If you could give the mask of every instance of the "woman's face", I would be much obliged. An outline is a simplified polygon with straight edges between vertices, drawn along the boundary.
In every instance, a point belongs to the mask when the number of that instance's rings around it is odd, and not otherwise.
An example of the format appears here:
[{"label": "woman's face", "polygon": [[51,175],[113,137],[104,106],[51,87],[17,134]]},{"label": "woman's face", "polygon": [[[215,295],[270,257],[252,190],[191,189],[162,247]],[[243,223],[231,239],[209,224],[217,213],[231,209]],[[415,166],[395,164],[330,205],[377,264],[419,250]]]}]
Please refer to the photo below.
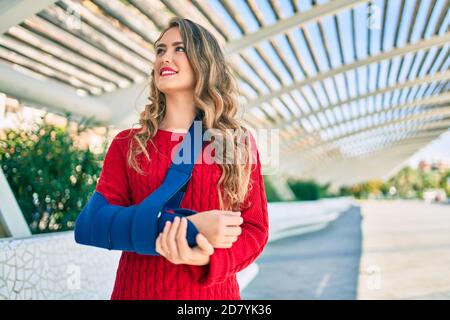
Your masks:
[{"label": "woman's face", "polygon": [[166,94],[178,91],[193,91],[195,86],[195,75],[192,67],[189,61],[181,36],[181,34],[178,27],[172,27],[164,33],[160,40],[156,44],[156,57],[154,65],[155,86],[162,92]]}]

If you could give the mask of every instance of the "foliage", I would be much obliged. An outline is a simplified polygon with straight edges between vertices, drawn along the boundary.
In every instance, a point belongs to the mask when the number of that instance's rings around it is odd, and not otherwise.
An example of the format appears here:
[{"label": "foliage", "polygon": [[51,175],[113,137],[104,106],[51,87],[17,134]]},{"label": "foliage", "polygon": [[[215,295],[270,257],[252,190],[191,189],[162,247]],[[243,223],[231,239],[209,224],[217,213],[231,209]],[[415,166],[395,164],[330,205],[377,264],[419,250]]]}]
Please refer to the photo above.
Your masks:
[{"label": "foliage", "polygon": [[75,146],[75,141],[81,133],[89,129],[90,125],[88,121],[81,122],[73,134],[69,129],[69,120],[66,126],[58,127],[47,122],[43,116],[41,124],[33,124],[32,128],[17,130],[7,129],[0,144],[0,164],[32,233],[42,233],[69,230],[73,229],[75,219],[90,197],[95,187],[96,182],[101,169],[101,160],[105,154],[94,154],[88,148],[82,149]]},{"label": "foliage", "polygon": [[312,180],[307,181],[295,180],[290,180],[288,183],[293,192],[295,196],[297,201],[308,200],[317,200],[321,198],[333,196],[328,191],[330,184],[322,185],[317,183]]},{"label": "foliage", "polygon": [[264,182],[267,200],[269,202],[278,202],[283,201],[279,196],[275,188],[272,184],[269,179],[266,178],[266,176],[264,176]]},{"label": "foliage", "polygon": [[396,174],[386,181],[374,180],[347,186],[341,187],[340,192],[341,195],[351,195],[361,199],[370,198],[391,198],[414,199],[422,198],[423,192],[427,189],[441,188],[446,191],[447,196],[450,196],[450,170],[436,170],[424,171],[420,169],[415,169],[408,166],[403,168]]}]

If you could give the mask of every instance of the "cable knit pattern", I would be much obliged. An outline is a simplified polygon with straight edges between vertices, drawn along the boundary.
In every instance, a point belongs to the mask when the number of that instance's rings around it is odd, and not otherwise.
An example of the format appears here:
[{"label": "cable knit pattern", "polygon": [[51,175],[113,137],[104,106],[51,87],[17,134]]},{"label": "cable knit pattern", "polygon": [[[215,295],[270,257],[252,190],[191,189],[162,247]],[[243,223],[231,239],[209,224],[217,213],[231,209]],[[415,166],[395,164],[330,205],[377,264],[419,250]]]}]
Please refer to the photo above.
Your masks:
[{"label": "cable knit pattern", "polygon": [[[250,264],[260,255],[268,240],[268,221],[267,202],[262,178],[259,155],[252,137],[257,162],[252,165],[252,186],[241,211],[244,222],[241,226],[242,233],[231,249],[216,249],[210,259],[210,264],[206,266],[176,265],[160,256],[143,255],[132,252],[122,252],[111,299],[175,299],[216,300],[241,299],[236,274]],[[182,140],[183,134],[175,134],[179,137],[174,141],[172,132],[159,130],[147,147],[151,161],[147,160],[142,153],[138,158],[138,163],[147,175],[140,175],[126,165],[127,153],[132,135],[137,129],[128,129],[119,133],[113,140],[107,152],[100,177],[97,184],[96,191],[102,194],[111,204],[127,206],[140,203],[161,184],[171,163],[171,156]],[[216,164],[209,164],[204,161],[195,165],[191,179],[180,207],[201,211],[219,209],[219,202],[216,186],[221,173],[220,167]]]}]

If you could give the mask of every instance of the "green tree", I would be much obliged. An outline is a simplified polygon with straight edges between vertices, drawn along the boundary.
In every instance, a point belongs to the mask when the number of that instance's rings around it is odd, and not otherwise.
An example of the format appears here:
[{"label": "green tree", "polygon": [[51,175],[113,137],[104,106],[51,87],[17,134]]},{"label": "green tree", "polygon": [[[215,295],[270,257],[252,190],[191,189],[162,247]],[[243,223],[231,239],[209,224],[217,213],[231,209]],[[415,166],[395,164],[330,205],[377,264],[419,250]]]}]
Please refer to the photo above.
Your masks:
[{"label": "green tree", "polygon": [[101,168],[101,164],[104,154],[94,154],[89,149],[83,150],[74,146],[74,138],[90,127],[89,120],[82,121],[77,127],[77,131],[71,134],[67,125],[63,127],[57,127],[46,122],[44,115],[42,124],[35,124],[33,128],[19,131],[11,130],[4,131],[6,138],[0,142],[0,164],[32,233],[42,233],[69,230],[73,229],[75,219],[89,199],[95,187]]},{"label": "green tree", "polygon": [[[395,198],[421,198],[425,189],[430,188],[441,188],[445,190],[449,196],[450,192],[450,188],[449,184],[450,176],[450,170],[442,171],[435,170],[427,172],[425,172],[419,169],[414,169],[408,166],[403,168],[388,180],[383,182],[378,180],[369,181],[340,188],[340,196],[346,196],[351,195],[357,198],[366,198],[369,196]],[[393,195],[388,192],[393,186],[397,192]]]},{"label": "green tree", "polygon": [[295,196],[298,201],[307,200],[318,200],[318,199],[331,196],[328,191],[330,184],[322,185],[317,183],[312,180],[307,181],[293,180],[289,180],[288,183]]},{"label": "green tree", "polygon": [[268,178],[265,177],[267,176],[263,176],[266,194],[267,200],[269,202],[276,202],[283,201],[279,196],[275,188]]},{"label": "green tree", "polygon": [[448,170],[448,171],[442,174],[439,185],[440,187],[441,188],[445,190],[447,197],[450,197],[450,170]]}]

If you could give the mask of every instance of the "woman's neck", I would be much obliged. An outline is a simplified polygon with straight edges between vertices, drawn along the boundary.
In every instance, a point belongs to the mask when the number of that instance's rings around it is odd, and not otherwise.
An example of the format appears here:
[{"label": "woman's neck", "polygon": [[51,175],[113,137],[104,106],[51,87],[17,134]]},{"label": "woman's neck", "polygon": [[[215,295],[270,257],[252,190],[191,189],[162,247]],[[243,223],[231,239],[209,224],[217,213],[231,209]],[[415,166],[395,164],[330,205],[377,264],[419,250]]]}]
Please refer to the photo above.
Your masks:
[{"label": "woman's neck", "polygon": [[187,132],[193,121],[196,115],[196,111],[194,103],[194,98],[192,94],[184,94],[179,92],[174,95],[166,95],[166,111],[165,116],[159,126],[160,129],[169,131],[178,132]]}]

